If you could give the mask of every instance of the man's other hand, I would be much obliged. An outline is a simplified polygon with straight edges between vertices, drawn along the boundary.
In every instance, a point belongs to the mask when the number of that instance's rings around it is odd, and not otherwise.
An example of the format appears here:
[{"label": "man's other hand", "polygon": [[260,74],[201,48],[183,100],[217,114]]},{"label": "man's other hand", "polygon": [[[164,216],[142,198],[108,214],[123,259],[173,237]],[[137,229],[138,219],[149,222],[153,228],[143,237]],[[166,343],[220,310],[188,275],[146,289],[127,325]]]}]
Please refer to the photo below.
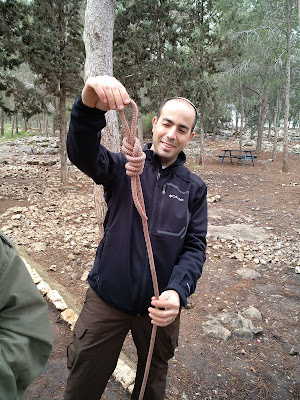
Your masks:
[{"label": "man's other hand", "polygon": [[167,290],[160,295],[158,300],[152,297],[151,302],[152,307],[148,309],[150,318],[152,323],[158,326],[164,327],[168,325],[173,322],[176,318],[179,312],[180,306],[180,299],[179,295],[176,291],[172,290]]}]

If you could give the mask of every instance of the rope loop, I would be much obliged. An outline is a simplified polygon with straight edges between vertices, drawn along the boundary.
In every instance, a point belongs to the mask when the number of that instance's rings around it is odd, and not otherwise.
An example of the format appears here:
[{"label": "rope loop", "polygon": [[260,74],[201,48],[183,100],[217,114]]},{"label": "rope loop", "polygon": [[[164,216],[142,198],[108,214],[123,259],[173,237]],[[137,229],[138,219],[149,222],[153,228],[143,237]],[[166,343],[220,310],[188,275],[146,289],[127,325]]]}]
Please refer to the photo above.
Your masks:
[{"label": "rope loop", "polygon": [[144,152],[142,150],[140,143],[140,141],[135,137],[134,145],[128,144],[128,140],[125,136],[122,142],[122,150],[125,154],[126,158],[129,161],[125,165],[127,175],[131,176],[132,177],[141,175],[143,170],[146,156]]}]

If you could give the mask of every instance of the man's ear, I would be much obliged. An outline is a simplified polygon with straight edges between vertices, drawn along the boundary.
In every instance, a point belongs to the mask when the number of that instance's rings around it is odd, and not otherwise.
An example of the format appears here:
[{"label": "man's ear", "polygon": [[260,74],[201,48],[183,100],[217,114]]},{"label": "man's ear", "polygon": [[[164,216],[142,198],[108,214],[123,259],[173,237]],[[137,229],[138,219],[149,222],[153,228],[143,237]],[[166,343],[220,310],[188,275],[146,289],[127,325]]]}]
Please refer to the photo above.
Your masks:
[{"label": "man's ear", "polygon": [[192,132],[189,137],[188,141],[191,141],[194,137],[195,136],[195,132]]},{"label": "man's ear", "polygon": [[157,122],[157,120],[156,116],[155,116],[152,121],[152,133],[153,131],[153,130]]}]

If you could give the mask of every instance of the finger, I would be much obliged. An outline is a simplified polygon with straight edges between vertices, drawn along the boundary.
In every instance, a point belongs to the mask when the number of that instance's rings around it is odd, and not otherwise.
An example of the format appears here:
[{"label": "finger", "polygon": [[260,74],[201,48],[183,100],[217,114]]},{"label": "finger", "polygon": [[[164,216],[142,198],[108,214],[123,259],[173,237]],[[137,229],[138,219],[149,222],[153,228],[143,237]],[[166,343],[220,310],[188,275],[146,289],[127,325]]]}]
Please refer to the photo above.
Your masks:
[{"label": "finger", "polygon": [[125,88],[120,82],[116,81],[116,85],[117,86],[113,87],[113,92],[115,100],[116,105],[119,110],[120,110],[124,109],[125,105],[131,104],[130,103],[130,98]]},{"label": "finger", "polygon": [[129,104],[130,103],[130,99],[128,94],[126,90],[122,84],[116,79],[112,77],[107,77],[104,81],[102,87],[107,99],[110,108],[114,110],[118,108],[120,110],[124,109],[125,105]]},{"label": "finger", "polygon": [[175,319],[175,317],[173,316],[171,316],[163,318],[155,317],[153,315],[153,318],[149,317],[151,318],[151,323],[158,326],[166,326],[173,322]]},{"label": "finger", "polygon": [[87,85],[90,86],[91,89],[95,91],[96,94],[102,103],[107,103],[107,97],[105,93],[101,79],[97,79],[97,77],[92,77],[87,80]]}]

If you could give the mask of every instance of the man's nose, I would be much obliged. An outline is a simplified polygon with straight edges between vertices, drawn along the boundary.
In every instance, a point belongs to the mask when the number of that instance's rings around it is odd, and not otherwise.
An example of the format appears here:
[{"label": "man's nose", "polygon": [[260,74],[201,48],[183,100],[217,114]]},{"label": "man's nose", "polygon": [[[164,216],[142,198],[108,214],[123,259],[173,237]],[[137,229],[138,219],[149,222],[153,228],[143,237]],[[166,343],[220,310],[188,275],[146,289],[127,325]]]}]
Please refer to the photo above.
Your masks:
[{"label": "man's nose", "polygon": [[174,126],[172,127],[168,130],[167,137],[170,139],[175,139],[176,135],[176,127]]}]

